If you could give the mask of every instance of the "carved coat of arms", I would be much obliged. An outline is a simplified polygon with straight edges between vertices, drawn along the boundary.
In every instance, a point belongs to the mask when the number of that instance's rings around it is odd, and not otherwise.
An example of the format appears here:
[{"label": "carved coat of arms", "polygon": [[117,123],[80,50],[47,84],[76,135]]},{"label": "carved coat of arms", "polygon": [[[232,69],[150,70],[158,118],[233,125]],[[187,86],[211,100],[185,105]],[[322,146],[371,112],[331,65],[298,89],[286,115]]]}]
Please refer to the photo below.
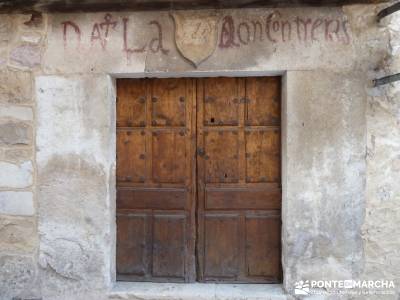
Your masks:
[{"label": "carved coat of arms", "polygon": [[203,12],[175,12],[171,14],[175,22],[175,39],[176,45],[180,53],[197,67],[202,62],[212,55],[217,45],[218,33],[217,27],[219,19],[219,14],[216,12],[205,11]]}]

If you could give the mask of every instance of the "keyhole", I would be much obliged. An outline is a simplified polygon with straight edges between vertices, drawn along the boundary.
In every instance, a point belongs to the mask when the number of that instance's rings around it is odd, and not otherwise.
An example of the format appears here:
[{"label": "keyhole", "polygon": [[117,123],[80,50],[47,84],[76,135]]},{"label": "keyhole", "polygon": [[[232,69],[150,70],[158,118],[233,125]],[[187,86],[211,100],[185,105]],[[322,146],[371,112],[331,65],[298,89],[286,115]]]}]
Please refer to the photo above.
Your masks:
[{"label": "keyhole", "polygon": [[226,178],[229,176],[225,173],[224,176]]},{"label": "keyhole", "polygon": [[216,121],[214,120],[216,119],[212,118],[210,119],[211,123],[214,123]]}]

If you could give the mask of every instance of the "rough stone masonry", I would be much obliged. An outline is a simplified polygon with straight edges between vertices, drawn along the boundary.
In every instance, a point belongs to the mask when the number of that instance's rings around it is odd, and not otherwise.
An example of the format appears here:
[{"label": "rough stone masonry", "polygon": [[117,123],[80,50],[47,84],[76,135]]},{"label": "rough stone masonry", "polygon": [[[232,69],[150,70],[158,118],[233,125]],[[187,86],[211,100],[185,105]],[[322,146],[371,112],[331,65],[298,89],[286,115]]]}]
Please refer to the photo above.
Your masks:
[{"label": "rough stone masonry", "polygon": [[[340,299],[399,299],[400,295],[400,104],[400,84],[396,83],[376,88],[372,86],[372,79],[400,71],[400,14],[394,14],[377,23],[376,14],[384,5],[355,5],[333,8],[309,8],[247,9],[196,11],[164,12],[117,12],[58,14],[40,15],[0,14],[0,299],[90,299],[139,299],[134,290],[118,294],[113,291],[115,283],[115,78],[154,76],[242,76],[283,74],[283,211],[282,255],[284,280],[281,295],[273,299],[294,299],[294,283],[299,280],[382,279],[395,281],[396,288],[391,295],[340,296]],[[276,296],[255,296],[250,293],[240,299],[269,299]],[[228,294],[212,294],[209,299],[231,299]],[[337,295],[319,295],[311,299],[338,299]],[[179,299],[165,294],[156,299]],[[189,294],[185,299],[202,299]]]}]

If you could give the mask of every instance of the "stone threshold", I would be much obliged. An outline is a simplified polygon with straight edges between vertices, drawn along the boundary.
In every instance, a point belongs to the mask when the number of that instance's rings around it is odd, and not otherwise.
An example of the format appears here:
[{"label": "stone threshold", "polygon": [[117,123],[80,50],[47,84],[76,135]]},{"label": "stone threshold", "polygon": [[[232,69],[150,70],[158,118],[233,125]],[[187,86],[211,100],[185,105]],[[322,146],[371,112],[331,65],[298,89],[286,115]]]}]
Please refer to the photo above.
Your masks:
[{"label": "stone threshold", "polygon": [[221,300],[287,300],[291,298],[284,292],[281,284],[226,284],[204,283],[160,283],[138,282],[117,282],[109,294],[109,299],[144,300]]}]

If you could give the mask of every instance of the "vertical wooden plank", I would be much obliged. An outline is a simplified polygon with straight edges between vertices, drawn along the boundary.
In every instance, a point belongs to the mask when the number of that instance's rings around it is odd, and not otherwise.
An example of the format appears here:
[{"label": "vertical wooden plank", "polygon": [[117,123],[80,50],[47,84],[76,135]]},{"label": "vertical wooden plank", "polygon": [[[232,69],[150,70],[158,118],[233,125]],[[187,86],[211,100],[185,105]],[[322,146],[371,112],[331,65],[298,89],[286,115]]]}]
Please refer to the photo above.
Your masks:
[{"label": "vertical wooden plank", "polygon": [[146,162],[146,185],[153,183],[152,168],[153,159],[152,155],[153,151],[152,146],[152,131],[151,127],[152,117],[152,109],[151,111],[152,103],[151,94],[152,86],[153,82],[152,79],[148,79],[145,81],[146,93],[146,112],[145,110],[146,118],[146,128],[144,132],[146,141],[146,153],[147,157]]},{"label": "vertical wooden plank", "polygon": [[[238,183],[242,185],[246,183],[246,159],[245,138],[246,114],[248,102],[249,100],[246,96],[246,78],[239,78],[238,83],[238,89],[240,97],[239,106],[239,122],[237,130],[238,132],[238,175],[239,179]],[[238,262],[239,266],[238,269],[237,280],[241,281],[245,280],[246,276],[246,266],[245,255],[246,251],[245,246],[245,232],[244,228],[245,222],[244,212],[241,210],[239,217],[239,224],[238,237],[239,241],[238,250]]]},{"label": "vertical wooden plank", "polygon": [[238,87],[240,98],[239,112],[238,141],[238,147],[239,145],[238,154],[238,167],[239,173],[238,175],[239,179],[239,183],[243,184],[246,182],[246,178],[245,151],[245,141],[244,132],[246,117],[246,110],[248,98],[247,100],[246,95],[246,91],[245,78],[239,78],[238,83],[239,87]]},{"label": "vertical wooden plank", "polygon": [[147,233],[148,233],[146,237],[147,245],[146,243],[147,255],[148,270],[148,275],[143,278],[139,278],[144,280],[145,281],[150,281],[154,278],[153,274],[154,274],[153,268],[154,262],[153,263],[154,258],[154,254],[153,253],[154,249],[153,244],[154,246],[154,219],[155,219],[154,215],[154,211],[151,211],[148,223],[148,227],[149,229]]},{"label": "vertical wooden plank", "polygon": [[238,219],[239,224],[238,231],[238,265],[237,280],[241,282],[245,282],[247,279],[246,258],[246,241],[245,220],[245,211],[240,211]]},{"label": "vertical wooden plank", "polygon": [[204,230],[205,232],[204,223],[205,195],[205,179],[204,160],[201,156],[204,151],[204,130],[203,126],[204,122],[204,79],[198,78],[196,86],[196,103],[197,107],[196,120],[197,129],[196,127],[197,140],[196,138],[197,146],[196,154],[197,176],[197,246],[196,244],[197,252],[197,276],[198,280],[203,281],[204,279],[204,266],[205,262],[204,253]]},{"label": "vertical wooden plank", "polygon": [[197,235],[196,217],[197,203],[197,178],[196,145],[197,136],[196,135],[196,121],[197,123],[196,114],[197,109],[196,96],[196,80],[190,77],[187,81],[187,98],[186,105],[187,117],[186,121],[188,134],[187,137],[187,148],[190,166],[187,171],[187,185],[189,188],[187,203],[189,214],[189,219],[193,222],[187,222],[187,241],[188,245],[186,248],[186,277],[186,282],[194,282],[197,278],[196,269],[196,259],[195,255],[196,251]]}]

